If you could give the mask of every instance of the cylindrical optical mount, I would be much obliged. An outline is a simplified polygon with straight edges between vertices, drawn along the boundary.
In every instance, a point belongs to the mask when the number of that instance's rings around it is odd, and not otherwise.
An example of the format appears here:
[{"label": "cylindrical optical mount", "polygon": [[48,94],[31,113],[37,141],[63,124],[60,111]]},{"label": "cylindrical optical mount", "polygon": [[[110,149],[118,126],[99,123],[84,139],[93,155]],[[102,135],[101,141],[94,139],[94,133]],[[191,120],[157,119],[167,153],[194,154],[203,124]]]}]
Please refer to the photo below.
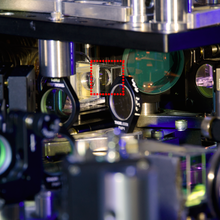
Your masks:
[{"label": "cylindrical optical mount", "polygon": [[71,67],[71,64],[76,62],[73,62],[73,59],[75,59],[75,55],[70,53],[72,53],[75,51],[71,50],[71,45],[74,43],[58,41],[50,40],[39,40],[39,55],[40,71],[42,76],[52,78],[56,78],[67,77],[73,74],[74,68]]},{"label": "cylindrical optical mount", "polygon": [[185,0],[154,0],[154,20],[153,20],[151,25],[153,30],[168,31],[177,31],[186,29],[186,17],[187,5]]}]

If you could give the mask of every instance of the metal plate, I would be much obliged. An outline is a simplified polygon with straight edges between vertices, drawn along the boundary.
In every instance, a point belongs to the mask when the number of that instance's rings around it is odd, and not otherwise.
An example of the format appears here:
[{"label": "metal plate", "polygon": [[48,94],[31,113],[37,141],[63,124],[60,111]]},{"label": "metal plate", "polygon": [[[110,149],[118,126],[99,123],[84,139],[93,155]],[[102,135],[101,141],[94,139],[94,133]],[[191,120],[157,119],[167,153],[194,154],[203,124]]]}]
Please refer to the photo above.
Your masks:
[{"label": "metal plate", "polygon": [[68,41],[72,41],[80,43],[86,43],[100,45],[116,46],[126,48],[167,52],[192,48],[202,46],[220,43],[219,34],[220,36],[220,26],[218,25],[210,27],[175,33],[164,33],[152,31],[149,24],[147,23],[138,26],[130,23],[114,22],[94,19],[90,19],[71,17],[65,17],[64,21],[58,23],[49,20],[50,14],[31,13],[19,12],[14,12],[14,15],[6,16],[8,15],[0,15],[0,33],[22,36],[39,38],[40,39],[50,39]]}]

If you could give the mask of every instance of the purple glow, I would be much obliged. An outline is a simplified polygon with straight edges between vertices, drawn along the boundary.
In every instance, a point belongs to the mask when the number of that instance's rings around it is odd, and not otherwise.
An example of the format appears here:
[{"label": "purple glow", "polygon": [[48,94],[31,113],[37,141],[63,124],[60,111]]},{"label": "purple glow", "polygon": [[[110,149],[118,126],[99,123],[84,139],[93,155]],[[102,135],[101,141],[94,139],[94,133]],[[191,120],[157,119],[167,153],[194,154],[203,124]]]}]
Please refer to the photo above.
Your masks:
[{"label": "purple glow", "polygon": [[20,202],[19,205],[20,207],[24,207],[24,202]]},{"label": "purple glow", "polygon": [[74,59],[75,53],[74,55],[75,50],[75,46],[73,42],[70,42],[70,52],[71,66],[71,75],[74,75],[75,73],[74,68],[75,70],[75,64],[74,60],[76,59]]},{"label": "purple glow", "polygon": [[121,130],[119,128],[115,128],[114,131],[113,131],[115,135],[119,135],[121,132]]},{"label": "purple glow", "polygon": [[124,149],[126,145],[126,141],[122,139],[119,140],[119,146],[122,148],[120,149]]}]

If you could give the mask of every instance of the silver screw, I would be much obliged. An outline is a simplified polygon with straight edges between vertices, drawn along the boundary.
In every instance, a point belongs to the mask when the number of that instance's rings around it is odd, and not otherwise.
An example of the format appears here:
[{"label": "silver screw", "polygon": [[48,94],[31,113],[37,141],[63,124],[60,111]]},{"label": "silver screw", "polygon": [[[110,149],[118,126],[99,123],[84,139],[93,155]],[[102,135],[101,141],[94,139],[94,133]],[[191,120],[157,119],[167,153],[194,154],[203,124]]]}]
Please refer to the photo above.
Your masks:
[{"label": "silver screw", "polygon": [[63,20],[64,18],[63,19],[62,8],[62,1],[64,0],[58,0],[54,1],[54,10],[51,14],[51,18],[49,18],[53,21],[58,22]]},{"label": "silver screw", "polygon": [[184,131],[188,128],[188,124],[187,120],[176,120],[175,123],[175,128],[179,131]]},{"label": "silver screw", "polygon": [[155,139],[160,140],[164,138],[164,131],[159,129],[153,129],[151,132],[151,137]]}]

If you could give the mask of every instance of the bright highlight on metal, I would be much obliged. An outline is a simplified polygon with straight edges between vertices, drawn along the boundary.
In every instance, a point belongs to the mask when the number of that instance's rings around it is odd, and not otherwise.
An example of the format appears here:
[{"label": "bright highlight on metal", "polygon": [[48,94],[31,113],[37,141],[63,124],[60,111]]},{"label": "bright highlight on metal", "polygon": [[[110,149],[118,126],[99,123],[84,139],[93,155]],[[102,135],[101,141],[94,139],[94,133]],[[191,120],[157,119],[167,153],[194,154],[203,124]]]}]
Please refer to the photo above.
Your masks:
[{"label": "bright highlight on metal", "polygon": [[72,110],[72,103],[70,99],[63,90],[57,89],[49,89],[49,90],[45,92],[41,100],[41,111],[44,113],[53,113],[57,115],[62,119],[65,121],[70,117]]}]

